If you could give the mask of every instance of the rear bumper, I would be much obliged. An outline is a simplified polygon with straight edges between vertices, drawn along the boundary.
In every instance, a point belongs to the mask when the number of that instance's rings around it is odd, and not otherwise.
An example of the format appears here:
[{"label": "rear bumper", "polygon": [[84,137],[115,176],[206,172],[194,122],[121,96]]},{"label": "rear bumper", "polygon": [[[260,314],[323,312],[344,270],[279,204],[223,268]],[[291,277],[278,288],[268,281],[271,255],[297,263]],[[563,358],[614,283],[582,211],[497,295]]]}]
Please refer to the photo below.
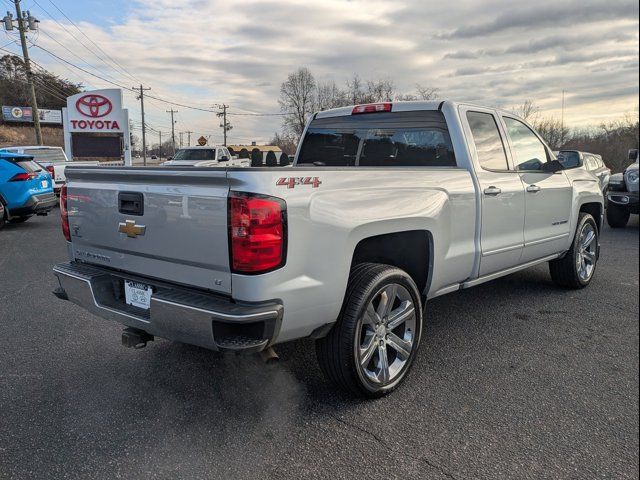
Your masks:
[{"label": "rear bumper", "polygon": [[[276,301],[246,304],[236,303],[229,299],[143,277],[130,275],[104,268],[76,262],[57,264],[53,269],[61,287],[55,293],[57,297],[66,299],[103,318],[110,319],[129,327],[134,327],[153,335],[218,351],[233,351],[256,352],[268,347],[278,335],[283,311],[282,305]],[[126,304],[124,300],[123,283],[127,279],[152,285],[153,290],[150,307],[146,310]]]},{"label": "rear bumper", "polygon": [[58,200],[54,192],[32,195],[23,205],[17,208],[12,208],[9,214],[13,217],[23,216],[49,212],[53,207],[57,204]]}]

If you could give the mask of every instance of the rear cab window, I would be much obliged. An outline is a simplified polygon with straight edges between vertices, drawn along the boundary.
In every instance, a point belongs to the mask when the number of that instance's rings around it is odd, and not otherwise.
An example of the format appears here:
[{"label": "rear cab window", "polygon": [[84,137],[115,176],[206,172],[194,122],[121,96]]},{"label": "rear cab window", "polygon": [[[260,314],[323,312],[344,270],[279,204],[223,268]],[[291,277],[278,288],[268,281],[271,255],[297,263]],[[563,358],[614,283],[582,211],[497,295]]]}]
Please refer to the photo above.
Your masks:
[{"label": "rear cab window", "polygon": [[401,112],[370,113],[314,119],[310,124],[303,140],[296,165],[338,166],[345,167],[361,166],[366,167],[450,167],[457,166],[452,144],[444,116],[441,111],[411,111]]},{"label": "rear cab window", "polygon": [[197,160],[195,161],[215,160],[215,149],[182,149],[177,151],[172,160],[181,161]]}]

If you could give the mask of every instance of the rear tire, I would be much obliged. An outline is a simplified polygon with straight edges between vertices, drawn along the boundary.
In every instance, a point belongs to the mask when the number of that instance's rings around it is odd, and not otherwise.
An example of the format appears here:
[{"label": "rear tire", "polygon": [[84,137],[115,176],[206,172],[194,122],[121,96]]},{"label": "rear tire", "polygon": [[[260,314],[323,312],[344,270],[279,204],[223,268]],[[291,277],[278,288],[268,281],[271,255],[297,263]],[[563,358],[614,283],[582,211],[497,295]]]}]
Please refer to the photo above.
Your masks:
[{"label": "rear tire", "polygon": [[7,211],[5,207],[2,211],[2,214],[0,214],[0,229],[2,229],[4,227],[6,220]]},{"label": "rear tire", "polygon": [[586,287],[592,279],[596,269],[598,256],[599,234],[596,222],[592,216],[582,211],[579,215],[578,223],[573,243],[571,248],[564,257],[553,261],[549,262],[550,273],[553,281],[558,285],[566,288],[579,289]]},{"label": "rear tire", "polygon": [[607,210],[606,215],[608,225],[612,228],[622,228],[626,227],[630,217],[630,213],[628,209],[612,203],[608,202]]},{"label": "rear tire", "polygon": [[402,270],[388,265],[367,263],[357,265],[351,272],[341,313],[336,323],[327,336],[316,341],[316,353],[321,368],[328,379],[343,389],[359,397],[378,398],[391,392],[401,384],[413,364],[420,341],[423,322],[421,296],[414,282],[408,274]]},{"label": "rear tire", "polygon": [[23,223],[30,219],[32,217],[30,216],[22,216],[18,217],[15,217],[8,220],[9,223],[12,224],[18,224]]}]

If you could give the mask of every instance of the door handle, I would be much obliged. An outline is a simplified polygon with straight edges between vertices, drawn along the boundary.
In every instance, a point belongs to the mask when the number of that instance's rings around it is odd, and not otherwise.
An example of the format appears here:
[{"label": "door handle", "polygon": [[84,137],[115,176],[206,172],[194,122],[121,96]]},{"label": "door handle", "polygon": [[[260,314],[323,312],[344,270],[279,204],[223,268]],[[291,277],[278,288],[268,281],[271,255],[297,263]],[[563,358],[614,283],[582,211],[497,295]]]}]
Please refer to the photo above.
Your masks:
[{"label": "door handle", "polygon": [[530,193],[536,193],[540,191],[541,189],[539,186],[535,185],[529,185],[528,187],[527,185],[526,191]]},{"label": "door handle", "polygon": [[484,189],[484,194],[490,196],[496,196],[500,194],[501,194],[501,189],[494,186],[491,186]]}]

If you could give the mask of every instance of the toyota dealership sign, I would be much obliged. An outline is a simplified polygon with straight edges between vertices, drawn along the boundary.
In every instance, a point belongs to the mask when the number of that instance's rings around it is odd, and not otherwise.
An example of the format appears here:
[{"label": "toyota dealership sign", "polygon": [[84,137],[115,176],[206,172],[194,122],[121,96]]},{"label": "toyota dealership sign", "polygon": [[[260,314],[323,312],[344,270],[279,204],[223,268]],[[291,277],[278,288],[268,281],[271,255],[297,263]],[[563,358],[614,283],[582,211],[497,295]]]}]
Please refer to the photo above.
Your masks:
[{"label": "toyota dealership sign", "polygon": [[103,89],[83,92],[67,98],[67,107],[63,109],[63,119],[65,152],[69,158],[99,158],[101,162],[107,159],[113,159],[117,161],[124,161],[124,165],[131,165],[131,147],[128,116],[128,110],[123,107],[123,98],[121,89]]},{"label": "toyota dealership sign", "polygon": [[119,89],[105,89],[81,93],[67,98],[67,109],[69,132],[118,133],[124,133],[126,126],[126,115],[122,107],[122,91]]}]

